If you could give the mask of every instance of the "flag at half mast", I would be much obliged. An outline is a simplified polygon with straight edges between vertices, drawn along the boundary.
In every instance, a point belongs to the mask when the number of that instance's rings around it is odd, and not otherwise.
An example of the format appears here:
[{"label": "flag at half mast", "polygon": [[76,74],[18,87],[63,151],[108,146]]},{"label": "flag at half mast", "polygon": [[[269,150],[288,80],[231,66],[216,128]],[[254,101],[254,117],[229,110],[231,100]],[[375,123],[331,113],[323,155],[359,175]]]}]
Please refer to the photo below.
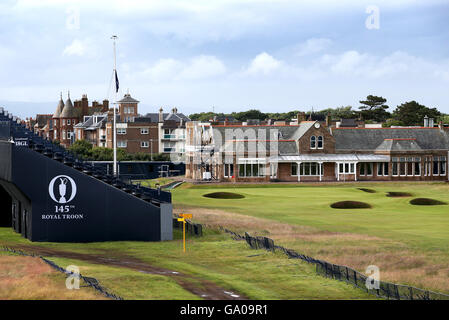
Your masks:
[{"label": "flag at half mast", "polygon": [[115,71],[115,75],[116,89],[116,93],[118,93],[119,89],[119,82],[117,72],[117,70],[113,70]]}]

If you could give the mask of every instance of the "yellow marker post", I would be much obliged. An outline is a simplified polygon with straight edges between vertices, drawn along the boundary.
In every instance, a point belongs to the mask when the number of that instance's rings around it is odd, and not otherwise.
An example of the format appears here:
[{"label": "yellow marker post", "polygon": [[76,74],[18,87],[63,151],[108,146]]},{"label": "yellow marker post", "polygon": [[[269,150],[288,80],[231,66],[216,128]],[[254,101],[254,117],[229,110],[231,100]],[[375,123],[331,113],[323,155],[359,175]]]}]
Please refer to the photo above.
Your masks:
[{"label": "yellow marker post", "polygon": [[185,231],[186,219],[190,219],[192,218],[192,214],[181,214],[179,215],[183,218],[178,218],[178,219],[179,222],[183,222],[183,252],[186,252],[186,236]]}]

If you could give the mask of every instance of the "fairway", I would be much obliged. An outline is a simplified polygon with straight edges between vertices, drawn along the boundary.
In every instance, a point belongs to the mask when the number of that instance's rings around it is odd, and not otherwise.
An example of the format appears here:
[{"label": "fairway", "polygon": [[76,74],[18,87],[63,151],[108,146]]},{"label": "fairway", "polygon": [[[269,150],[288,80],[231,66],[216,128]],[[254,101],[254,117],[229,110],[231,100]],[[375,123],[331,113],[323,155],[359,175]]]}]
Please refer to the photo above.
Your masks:
[{"label": "fairway", "polygon": [[[198,221],[210,222],[207,214],[208,210],[221,210],[227,213],[236,213],[263,219],[248,225],[251,230],[267,234],[298,251],[337,263],[348,265],[362,271],[371,263],[380,266],[386,279],[447,292],[449,291],[448,273],[449,249],[449,205],[426,206],[409,204],[410,200],[417,198],[429,198],[449,203],[449,185],[442,183],[388,183],[332,184],[324,185],[290,185],[286,184],[270,185],[187,185],[173,191],[174,204],[179,208],[197,207],[206,208],[196,212]],[[333,203],[341,201],[359,201],[370,204],[372,208],[354,209],[334,209],[329,206]],[[215,199],[202,196],[212,192],[231,192],[245,196],[240,199]],[[297,228],[293,231],[283,235],[282,231],[270,232],[270,225],[274,222]],[[395,197],[387,196],[388,192],[398,192],[411,193],[412,197]],[[376,192],[366,192],[358,188],[372,189]],[[223,223],[231,221],[233,217],[227,216]],[[237,221],[232,221],[234,227],[239,225]],[[195,215],[195,210],[190,208],[189,212]],[[221,219],[215,217],[216,223]]]}]

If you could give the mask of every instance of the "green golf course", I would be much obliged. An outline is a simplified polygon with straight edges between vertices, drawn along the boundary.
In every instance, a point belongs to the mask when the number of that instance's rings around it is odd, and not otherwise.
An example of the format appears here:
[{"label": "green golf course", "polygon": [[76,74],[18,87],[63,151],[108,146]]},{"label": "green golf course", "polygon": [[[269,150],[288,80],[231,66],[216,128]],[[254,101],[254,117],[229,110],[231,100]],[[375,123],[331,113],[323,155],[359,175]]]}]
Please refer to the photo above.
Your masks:
[{"label": "green golf course", "polygon": [[[307,185],[282,184],[198,185],[186,184],[173,191],[173,197],[176,208],[193,214],[196,221],[232,227],[238,231],[248,231],[268,235],[279,242],[300,252],[341,264],[348,265],[362,271],[370,264],[378,265],[383,273],[384,279],[442,291],[449,292],[449,204],[449,185],[445,183],[370,183]],[[367,204],[369,208],[332,208],[331,205],[339,202],[359,202]],[[435,205],[414,205],[409,202],[417,198],[419,204],[435,204],[429,199],[436,200]],[[224,198],[205,196],[211,194],[227,194]],[[235,193],[239,197],[232,197],[228,193]],[[222,212],[223,220],[217,211]]]}]

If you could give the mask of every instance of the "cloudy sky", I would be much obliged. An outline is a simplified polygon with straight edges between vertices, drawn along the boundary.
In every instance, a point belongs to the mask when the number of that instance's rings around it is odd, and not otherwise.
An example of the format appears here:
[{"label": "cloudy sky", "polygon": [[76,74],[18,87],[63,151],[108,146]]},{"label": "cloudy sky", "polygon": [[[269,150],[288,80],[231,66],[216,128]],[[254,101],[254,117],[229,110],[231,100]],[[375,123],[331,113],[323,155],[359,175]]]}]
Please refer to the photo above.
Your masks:
[{"label": "cloudy sky", "polygon": [[449,113],[449,1],[428,0],[424,1],[300,0],[158,0],[152,1],[126,0],[1,0],[0,5],[0,100],[2,105],[22,117],[54,111],[60,92],[70,90],[73,100],[86,93],[90,100],[115,99],[110,84],[113,65],[112,34],[119,35],[117,63],[122,95],[129,89],[132,95],[141,101],[141,113],[154,112],[161,106],[167,109],[177,106],[178,110],[187,114],[204,111],[229,112],[257,108],[263,111],[314,110],[345,105],[358,106],[358,101],[370,94],[385,96],[392,109],[404,101],[414,100]]}]

